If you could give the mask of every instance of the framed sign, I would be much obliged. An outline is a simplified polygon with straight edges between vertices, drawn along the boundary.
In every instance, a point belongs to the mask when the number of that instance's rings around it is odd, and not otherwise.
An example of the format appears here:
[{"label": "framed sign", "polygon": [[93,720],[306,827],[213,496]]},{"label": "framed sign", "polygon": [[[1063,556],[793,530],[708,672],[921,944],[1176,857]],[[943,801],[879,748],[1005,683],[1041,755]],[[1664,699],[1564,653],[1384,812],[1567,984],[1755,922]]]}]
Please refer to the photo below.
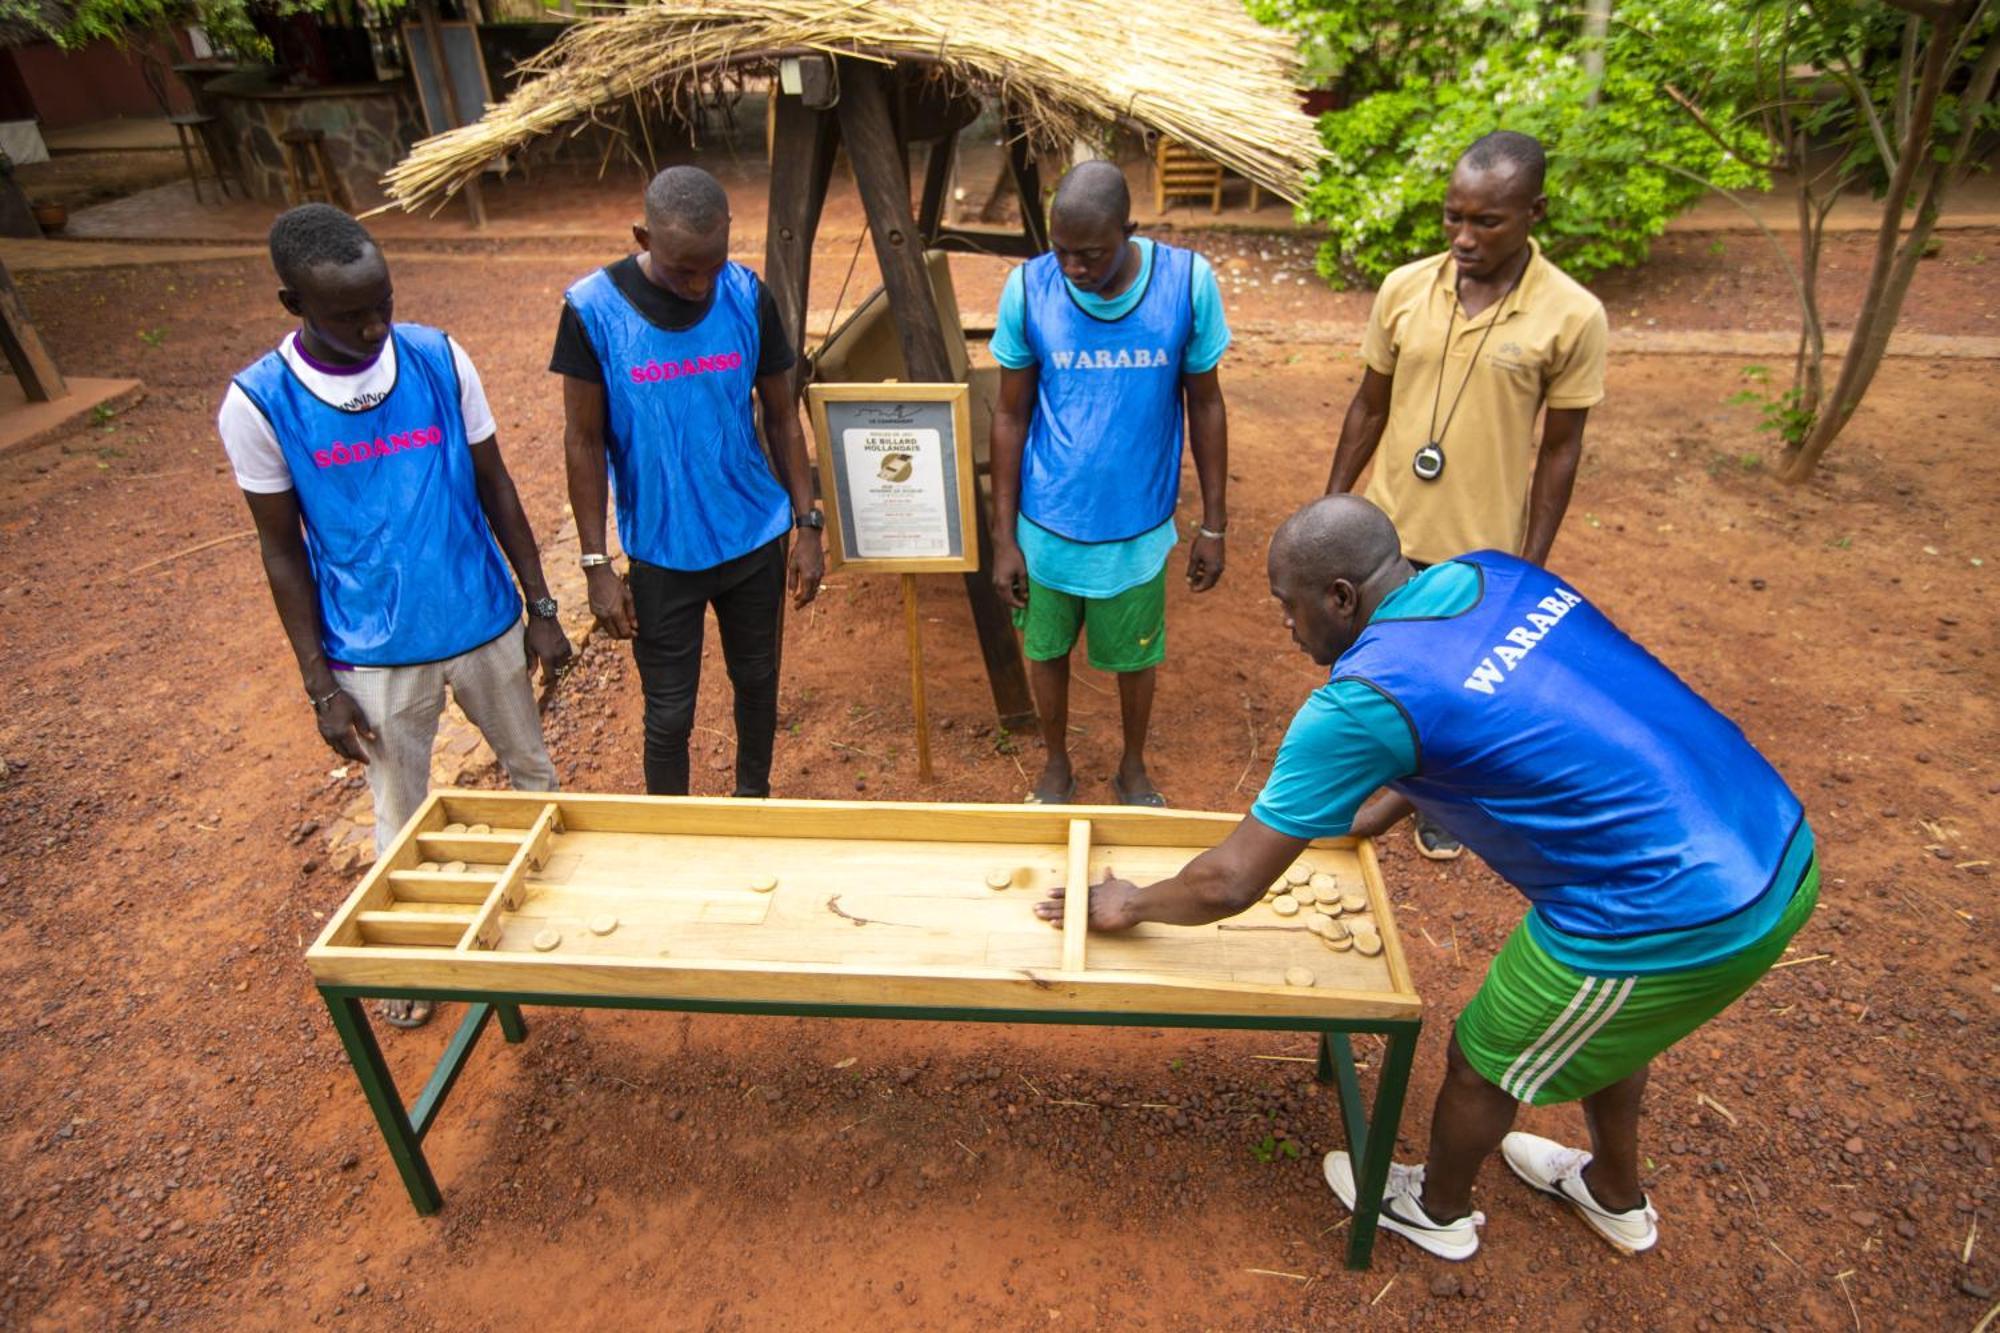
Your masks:
[{"label": "framed sign", "polygon": [[911,574],[972,571],[978,569],[968,386],[962,383],[811,384],[807,391],[827,523],[826,559],[829,571],[850,565],[860,570]]}]

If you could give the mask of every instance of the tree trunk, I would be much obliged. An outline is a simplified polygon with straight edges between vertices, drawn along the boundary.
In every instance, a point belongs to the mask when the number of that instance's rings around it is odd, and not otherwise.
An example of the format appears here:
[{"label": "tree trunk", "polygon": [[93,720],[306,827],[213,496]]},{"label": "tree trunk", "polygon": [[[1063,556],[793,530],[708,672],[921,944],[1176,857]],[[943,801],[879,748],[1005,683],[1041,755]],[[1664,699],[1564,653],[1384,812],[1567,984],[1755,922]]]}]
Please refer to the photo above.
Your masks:
[{"label": "tree trunk", "polygon": [[[1950,146],[1932,143],[1934,111],[1950,71],[1950,54],[1956,44],[1957,23],[1930,23],[1922,73],[1885,201],[1864,299],[1835,386],[1804,440],[1786,461],[1779,476],[1794,485],[1810,478],[1821,458],[1857,410],[1883,360],[1903,303],[1933,231],[1950,181],[1970,155],[1974,133],[2000,73],[2000,38],[1991,40],[1958,100],[1960,132]],[[1901,220],[1920,178],[1922,193],[1910,235],[1901,236]],[[1942,161],[1934,155],[1940,147],[1947,149]]]}]

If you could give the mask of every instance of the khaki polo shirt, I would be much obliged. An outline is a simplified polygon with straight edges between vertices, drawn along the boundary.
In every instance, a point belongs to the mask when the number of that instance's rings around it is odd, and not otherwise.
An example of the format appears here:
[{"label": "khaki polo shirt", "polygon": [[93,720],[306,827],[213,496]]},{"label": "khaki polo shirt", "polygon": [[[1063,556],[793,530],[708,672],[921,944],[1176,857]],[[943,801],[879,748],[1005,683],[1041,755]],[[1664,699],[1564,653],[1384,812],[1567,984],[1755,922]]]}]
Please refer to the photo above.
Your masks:
[{"label": "khaki polo shirt", "polygon": [[[1534,249],[1518,287],[1470,321],[1456,307],[1455,267],[1447,251],[1392,271],[1377,293],[1361,352],[1367,366],[1393,379],[1389,414],[1364,494],[1393,518],[1409,558],[1431,564],[1483,547],[1519,553],[1525,540],[1529,494],[1538,448],[1535,423],[1542,408],[1590,408],[1602,400],[1608,322],[1598,299]],[[1422,481],[1412,470],[1413,455],[1430,439],[1433,400],[1447,466],[1437,481]],[[1490,326],[1477,367],[1470,364]],[[1449,322],[1451,347],[1443,348]]]}]

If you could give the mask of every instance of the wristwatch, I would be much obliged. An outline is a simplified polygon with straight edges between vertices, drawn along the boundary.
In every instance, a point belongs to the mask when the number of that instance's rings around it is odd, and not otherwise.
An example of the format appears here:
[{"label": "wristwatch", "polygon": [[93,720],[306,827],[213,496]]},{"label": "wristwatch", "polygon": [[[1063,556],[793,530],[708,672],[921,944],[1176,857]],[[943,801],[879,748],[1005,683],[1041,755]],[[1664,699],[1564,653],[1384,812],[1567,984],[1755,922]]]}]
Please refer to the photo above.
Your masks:
[{"label": "wristwatch", "polygon": [[530,615],[541,619],[556,619],[558,612],[558,602],[552,597],[545,596],[536,599],[532,599],[527,602],[527,608]]},{"label": "wristwatch", "polygon": [[818,508],[814,508],[801,515],[795,515],[794,524],[794,529],[808,528],[819,531],[823,531],[825,527],[825,520],[824,515]]}]

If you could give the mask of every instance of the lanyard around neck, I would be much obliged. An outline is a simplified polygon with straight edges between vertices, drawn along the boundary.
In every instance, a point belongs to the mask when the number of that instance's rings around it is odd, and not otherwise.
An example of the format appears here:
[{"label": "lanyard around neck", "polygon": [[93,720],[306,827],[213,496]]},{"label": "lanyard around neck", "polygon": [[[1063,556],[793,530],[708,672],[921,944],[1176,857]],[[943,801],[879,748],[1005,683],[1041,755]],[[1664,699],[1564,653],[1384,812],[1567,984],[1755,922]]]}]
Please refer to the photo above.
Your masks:
[{"label": "lanyard around neck", "polygon": [[1438,414],[1457,310],[1460,304],[1459,279],[1455,278],[1451,305],[1440,362],[1427,442],[1432,447],[1441,447],[1443,436],[1449,427],[1477,365],[1486,342],[1504,312],[1504,305],[1517,288],[1527,268],[1525,264],[1493,306],[1491,318],[1477,345],[1441,427],[1438,423]]}]

